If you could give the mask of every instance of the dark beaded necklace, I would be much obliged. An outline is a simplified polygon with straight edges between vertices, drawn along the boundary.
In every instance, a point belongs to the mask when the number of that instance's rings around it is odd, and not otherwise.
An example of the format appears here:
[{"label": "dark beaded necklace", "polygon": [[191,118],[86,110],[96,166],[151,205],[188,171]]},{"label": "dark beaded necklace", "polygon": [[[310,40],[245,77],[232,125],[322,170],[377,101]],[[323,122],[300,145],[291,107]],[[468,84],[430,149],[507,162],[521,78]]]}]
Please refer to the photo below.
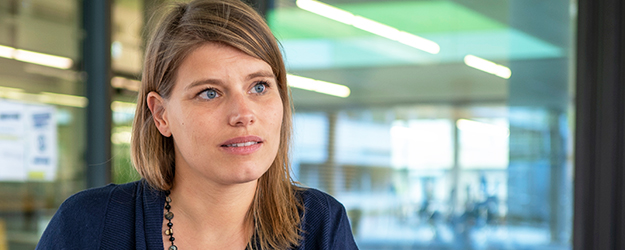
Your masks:
[{"label": "dark beaded necklace", "polygon": [[168,220],[167,224],[168,228],[169,229],[165,230],[165,235],[170,237],[169,238],[170,243],[171,241],[171,247],[170,245],[169,250],[178,250],[177,246],[175,246],[174,242],[175,238],[173,236],[173,228],[172,230],[173,224],[171,220],[172,220],[174,216],[173,212],[170,211],[171,207],[170,204],[172,201],[169,195],[170,195],[170,191],[168,190],[164,192],[166,193],[166,203],[165,207],[166,211],[164,214],[164,218]]}]

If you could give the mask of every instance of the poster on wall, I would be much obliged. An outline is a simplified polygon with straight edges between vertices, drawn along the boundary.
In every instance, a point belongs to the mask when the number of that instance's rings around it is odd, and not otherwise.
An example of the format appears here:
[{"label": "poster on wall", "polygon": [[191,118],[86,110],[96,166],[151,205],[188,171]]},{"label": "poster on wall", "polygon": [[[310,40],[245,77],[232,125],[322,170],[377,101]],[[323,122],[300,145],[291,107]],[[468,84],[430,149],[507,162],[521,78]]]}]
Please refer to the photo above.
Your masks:
[{"label": "poster on wall", "polygon": [[54,106],[38,104],[26,104],[17,102],[0,100],[0,159],[4,159],[0,162],[0,181],[24,181],[28,180],[43,181],[51,181],[55,179],[57,164],[57,130],[55,116],[56,111]]},{"label": "poster on wall", "polygon": [[24,105],[22,104],[0,100],[0,160],[0,181],[9,180],[22,181],[26,179],[25,162],[25,138]]}]

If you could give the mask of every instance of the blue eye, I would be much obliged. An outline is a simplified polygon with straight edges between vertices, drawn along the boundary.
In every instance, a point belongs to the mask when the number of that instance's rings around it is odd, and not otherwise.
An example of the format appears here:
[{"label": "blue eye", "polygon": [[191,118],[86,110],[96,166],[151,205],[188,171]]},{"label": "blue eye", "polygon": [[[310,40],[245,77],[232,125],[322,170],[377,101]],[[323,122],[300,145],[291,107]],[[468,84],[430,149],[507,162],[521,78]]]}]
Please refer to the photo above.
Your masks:
[{"label": "blue eye", "polygon": [[255,93],[261,93],[265,92],[266,87],[267,83],[263,82],[260,82],[258,83],[253,87],[252,92]]},{"label": "blue eye", "polygon": [[206,99],[213,99],[219,96],[215,89],[207,89],[200,93],[200,97]]}]

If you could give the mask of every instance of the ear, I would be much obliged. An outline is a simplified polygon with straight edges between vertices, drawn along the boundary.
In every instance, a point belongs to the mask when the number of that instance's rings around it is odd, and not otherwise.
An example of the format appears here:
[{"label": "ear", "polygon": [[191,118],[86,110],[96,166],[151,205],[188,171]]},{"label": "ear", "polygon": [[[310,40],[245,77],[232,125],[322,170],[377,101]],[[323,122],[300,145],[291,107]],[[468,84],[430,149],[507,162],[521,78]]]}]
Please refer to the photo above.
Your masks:
[{"label": "ear", "polygon": [[156,92],[153,91],[147,94],[147,104],[152,114],[153,120],[157,128],[162,135],[166,137],[171,137],[171,131],[170,129],[165,106],[165,100]]}]

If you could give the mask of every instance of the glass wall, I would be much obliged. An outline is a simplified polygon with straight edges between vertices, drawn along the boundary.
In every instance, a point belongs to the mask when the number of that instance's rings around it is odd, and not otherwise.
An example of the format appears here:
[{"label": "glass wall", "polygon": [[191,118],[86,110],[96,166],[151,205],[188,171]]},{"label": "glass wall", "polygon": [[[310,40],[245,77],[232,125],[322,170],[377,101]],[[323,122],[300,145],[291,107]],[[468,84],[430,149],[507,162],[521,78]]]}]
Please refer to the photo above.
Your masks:
[{"label": "glass wall", "polygon": [[[315,1],[276,0],[266,18],[284,50],[295,107],[293,157],[294,178],[306,186],[329,192],[346,206],[356,241],[361,249],[571,249],[572,205],[573,79],[576,3],[572,0],[513,0],[491,1],[457,0],[333,0]],[[64,199],[85,187],[85,105],[83,80],[76,64],[80,61],[80,0],[0,0],[0,200],[0,249],[32,249],[51,216]],[[115,0],[112,9],[112,65],[113,111],[112,152],[113,182],[122,183],[138,179],[129,159],[130,132],[141,64],[145,10],[165,0]],[[28,59],[29,51],[56,56],[52,63]]]},{"label": "glass wall", "polygon": [[144,2],[151,1],[128,0],[116,0],[112,6],[112,44],[111,49],[113,77],[111,83],[114,90],[112,109],[112,161],[112,181],[116,183],[124,183],[140,179],[140,177],[132,165],[130,158],[130,146],[131,128],[134,115],[137,92],[140,86],[140,79],[143,56],[144,19]]},{"label": "glass wall", "polygon": [[[574,97],[572,70],[575,61],[572,57],[576,3],[568,0],[543,1],[511,0],[492,2],[461,0],[364,1],[344,0],[309,1],[276,0],[266,18],[283,47],[295,105],[293,159],[294,177],[304,185],[321,189],[333,195],[346,206],[357,242],[361,249],[570,249],[572,214],[572,101]],[[113,162],[115,182],[126,182],[138,178],[128,160],[128,145],[134,98],[140,67],[142,28],[146,6],[164,1],[116,1],[113,10],[113,67],[116,76],[111,83],[116,90],[113,106]],[[314,87],[306,86],[312,79],[343,85],[323,88],[324,83],[314,81]]]},{"label": "glass wall", "polygon": [[0,0],[0,249],[34,249],[48,221],[62,202],[72,194],[85,188],[84,165],[85,137],[85,109],[87,101],[83,94],[84,88],[82,76],[78,71],[80,59],[80,2],[73,0],[32,0],[28,1]]},{"label": "glass wall", "polygon": [[[295,136],[293,150],[293,163],[296,179],[305,185],[323,190],[333,195],[346,206],[357,243],[361,249],[571,249],[572,211],[572,162],[573,66],[576,60],[572,59],[576,3],[568,0],[540,1],[514,0],[496,1],[440,0],[377,1],[333,0],[316,1],[304,0],[275,1],[275,9],[268,14],[268,22],[283,46],[295,103]],[[311,78],[345,86],[325,89],[307,85]],[[349,96],[332,90],[349,88]]]}]

